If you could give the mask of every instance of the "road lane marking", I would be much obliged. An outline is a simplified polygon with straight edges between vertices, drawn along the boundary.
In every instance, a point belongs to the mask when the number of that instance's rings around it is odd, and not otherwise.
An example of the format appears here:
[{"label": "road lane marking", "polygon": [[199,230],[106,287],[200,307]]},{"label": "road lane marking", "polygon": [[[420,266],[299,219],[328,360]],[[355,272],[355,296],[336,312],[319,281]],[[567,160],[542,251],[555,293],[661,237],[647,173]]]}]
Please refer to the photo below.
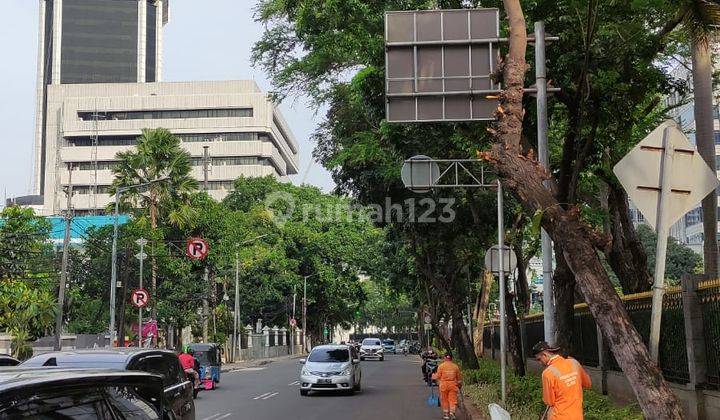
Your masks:
[{"label": "road lane marking", "polygon": [[202,420],[217,420],[218,416],[222,415],[220,414],[222,413],[217,413],[208,417],[203,418]]},{"label": "road lane marking", "polygon": [[253,400],[257,400],[267,396],[273,393],[269,392],[268,392],[253,398]]},{"label": "road lane marking", "polygon": [[289,383],[288,386],[291,386],[298,385],[301,383],[298,381],[294,381],[296,382]]},{"label": "road lane marking", "polygon": [[280,392],[275,392],[267,396],[262,398],[262,400],[266,400],[273,397],[277,396],[279,393]]},{"label": "road lane marking", "polygon": [[233,413],[228,413],[224,415],[220,417],[214,420],[220,420],[228,417]]}]

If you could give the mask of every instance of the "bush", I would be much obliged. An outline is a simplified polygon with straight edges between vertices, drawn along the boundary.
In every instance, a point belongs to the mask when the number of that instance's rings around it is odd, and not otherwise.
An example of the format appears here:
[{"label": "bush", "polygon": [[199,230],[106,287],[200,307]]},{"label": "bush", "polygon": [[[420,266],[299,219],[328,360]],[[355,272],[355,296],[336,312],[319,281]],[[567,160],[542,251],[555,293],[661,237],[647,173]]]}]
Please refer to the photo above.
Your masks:
[{"label": "bush", "polygon": [[[507,374],[507,402],[505,409],[509,411],[513,419],[537,419],[545,411],[545,406],[542,400],[542,386],[540,376],[529,374],[524,377],[517,377],[508,369]],[[488,404],[501,402],[500,385],[500,371],[499,364],[491,360],[479,359],[479,369],[467,370],[463,371],[464,392],[471,401],[485,410]],[[642,415],[635,406],[618,407],[612,404],[609,398],[591,390],[584,390],[584,419],[625,420],[643,419]]]}]

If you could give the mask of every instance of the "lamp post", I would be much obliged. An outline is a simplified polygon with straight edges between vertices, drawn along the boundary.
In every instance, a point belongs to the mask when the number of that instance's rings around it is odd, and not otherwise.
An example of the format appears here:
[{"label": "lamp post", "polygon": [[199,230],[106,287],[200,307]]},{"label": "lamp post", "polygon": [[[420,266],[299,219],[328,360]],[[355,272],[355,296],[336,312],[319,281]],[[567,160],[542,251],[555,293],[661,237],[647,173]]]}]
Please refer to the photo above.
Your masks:
[{"label": "lamp post", "polygon": [[112,245],[111,264],[110,298],[110,316],[109,325],[110,347],[113,347],[115,340],[115,313],[117,274],[117,247],[118,229],[119,205],[120,195],[124,192],[136,188],[148,186],[154,183],[161,182],[167,180],[167,177],[163,177],[158,179],[143,183],[127,186],[117,188],[115,194],[115,201],[114,220]]},{"label": "lamp post", "polygon": [[308,275],[304,276],[303,287],[303,296],[302,313],[303,321],[302,319],[303,325],[303,349],[306,353],[308,352],[307,343],[307,280],[309,277],[316,276],[318,273]]},{"label": "lamp post", "polygon": [[[233,322],[233,338],[232,342],[233,346],[232,354],[232,360],[235,361],[235,360],[239,345],[237,338],[237,330],[239,319],[239,252],[237,250],[236,255],[235,280],[235,296]],[[264,234],[245,241],[239,245],[245,245],[253,242],[268,235]]]}]

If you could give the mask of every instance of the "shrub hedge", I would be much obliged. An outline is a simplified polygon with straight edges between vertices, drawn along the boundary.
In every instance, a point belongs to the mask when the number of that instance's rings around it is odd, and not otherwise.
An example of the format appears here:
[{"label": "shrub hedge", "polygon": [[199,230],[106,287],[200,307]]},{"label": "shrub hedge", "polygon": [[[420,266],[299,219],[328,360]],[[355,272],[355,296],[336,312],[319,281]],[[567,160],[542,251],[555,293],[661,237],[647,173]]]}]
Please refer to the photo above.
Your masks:
[{"label": "shrub hedge", "polygon": [[[538,419],[545,409],[542,399],[542,386],[540,377],[530,373],[523,377],[516,376],[508,369],[507,376],[507,403],[505,408],[509,411],[513,419]],[[479,369],[463,370],[464,393],[477,405],[482,408],[486,408],[488,404],[501,401],[500,388],[500,367],[497,362],[485,359],[479,359]],[[586,420],[642,420],[643,416],[635,405],[622,407],[615,406],[607,396],[602,395],[591,389],[584,391],[584,416]]]}]

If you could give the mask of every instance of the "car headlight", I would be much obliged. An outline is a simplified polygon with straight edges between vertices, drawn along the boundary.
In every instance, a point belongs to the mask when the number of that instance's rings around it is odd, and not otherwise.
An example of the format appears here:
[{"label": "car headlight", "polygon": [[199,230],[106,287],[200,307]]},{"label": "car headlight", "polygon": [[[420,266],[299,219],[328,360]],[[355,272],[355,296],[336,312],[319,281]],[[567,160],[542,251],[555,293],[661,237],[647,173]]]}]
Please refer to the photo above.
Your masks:
[{"label": "car headlight", "polygon": [[301,371],[301,374],[304,376],[309,376],[310,374],[309,370],[308,369],[304,367]]},{"label": "car headlight", "polygon": [[347,368],[343,371],[342,371],[341,375],[343,376],[347,376],[351,375],[351,368],[349,367]]},{"label": "car headlight", "polygon": [[362,349],[361,347],[360,352],[361,353],[365,353],[365,349]]}]

